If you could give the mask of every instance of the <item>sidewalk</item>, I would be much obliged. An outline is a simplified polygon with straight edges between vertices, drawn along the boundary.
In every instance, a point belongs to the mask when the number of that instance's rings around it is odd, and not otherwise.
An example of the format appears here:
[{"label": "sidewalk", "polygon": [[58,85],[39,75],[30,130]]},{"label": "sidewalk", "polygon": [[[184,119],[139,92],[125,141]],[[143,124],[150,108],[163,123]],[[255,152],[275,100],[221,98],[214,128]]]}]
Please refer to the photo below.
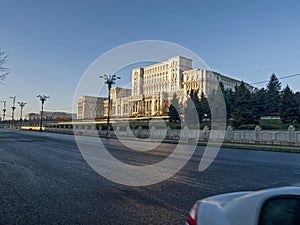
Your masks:
[{"label": "sidewalk", "polygon": [[[250,150],[266,151],[281,152],[296,153],[300,153],[300,146],[284,146],[280,145],[264,144],[257,144],[239,143],[235,143],[223,142],[222,144],[222,148],[228,148]],[[121,139],[127,140],[138,141],[153,142],[157,142],[155,141],[161,142],[161,139],[146,139],[148,138],[143,139],[137,138],[124,137]],[[180,140],[165,139],[161,143],[178,144]],[[202,142],[200,141],[196,144],[199,146],[206,146],[208,142]],[[180,144],[189,144],[186,142],[184,142]],[[115,137],[110,137],[113,138],[117,138]],[[213,142],[212,145],[210,146],[213,146]]]},{"label": "sidewalk", "polygon": [[[300,153],[300,146],[283,146],[279,145],[255,144],[237,143],[228,143],[224,142],[223,144],[222,142],[222,148],[233,148],[237,149],[254,150],[269,151],[280,152],[299,153]],[[208,144],[204,142],[199,142],[198,145],[202,146],[206,146]]]}]

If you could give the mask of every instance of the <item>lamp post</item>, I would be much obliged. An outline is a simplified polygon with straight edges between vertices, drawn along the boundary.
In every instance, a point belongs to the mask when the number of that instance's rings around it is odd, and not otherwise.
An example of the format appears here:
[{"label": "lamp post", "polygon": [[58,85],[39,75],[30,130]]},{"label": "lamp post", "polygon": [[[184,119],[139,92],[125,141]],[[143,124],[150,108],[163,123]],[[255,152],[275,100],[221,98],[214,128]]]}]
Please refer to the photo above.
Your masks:
[{"label": "lamp post", "polygon": [[42,104],[42,108],[40,116],[40,131],[42,131],[43,119],[43,106],[45,101],[49,98],[51,97],[44,95],[39,95],[36,97],[40,98],[40,100]]},{"label": "lamp post", "polygon": [[12,123],[11,127],[14,128],[14,110],[16,109],[15,104],[15,102],[16,96],[10,96],[11,100],[12,98],[13,103],[11,109],[12,107]]},{"label": "lamp post", "polygon": [[115,84],[116,79],[122,79],[119,77],[116,76],[118,75],[107,75],[105,74],[102,76],[99,77],[102,78],[105,80],[105,84],[107,84],[108,88],[108,107],[107,124],[107,137],[111,136],[110,135],[110,118],[111,102],[111,97],[110,99],[111,92],[111,88],[113,84]]},{"label": "lamp post", "polygon": [[3,107],[3,119],[2,117],[3,121],[3,125],[4,127],[5,119],[6,105],[6,101],[0,101],[3,102],[4,106]]},{"label": "lamp post", "polygon": [[22,120],[22,114],[24,106],[28,103],[25,102],[18,102],[19,105],[21,109],[20,116],[20,131],[22,127],[22,122],[23,118]]}]

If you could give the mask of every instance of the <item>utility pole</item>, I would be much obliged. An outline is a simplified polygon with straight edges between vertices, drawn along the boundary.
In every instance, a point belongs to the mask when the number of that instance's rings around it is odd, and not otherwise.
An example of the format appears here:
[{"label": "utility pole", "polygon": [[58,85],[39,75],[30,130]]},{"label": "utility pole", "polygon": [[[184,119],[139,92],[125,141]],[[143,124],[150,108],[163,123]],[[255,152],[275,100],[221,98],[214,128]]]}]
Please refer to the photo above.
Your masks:
[{"label": "utility pole", "polygon": [[11,109],[12,107],[12,123],[11,127],[14,128],[14,112],[16,108],[15,106],[15,102],[16,96],[10,96],[11,100],[12,98],[13,103]]},{"label": "utility pole", "polygon": [[43,119],[43,106],[45,101],[49,98],[51,97],[43,95],[39,95],[36,97],[40,98],[40,100],[42,104],[42,109],[40,115],[40,131],[42,131]]},{"label": "utility pole", "polygon": [[22,115],[23,110],[24,106],[28,103],[25,102],[18,102],[19,105],[21,109],[20,120],[20,131],[22,127],[22,120],[23,122]]},{"label": "utility pole", "polygon": [[116,76],[118,75],[107,75],[105,74],[102,76],[99,77],[102,78],[105,80],[105,84],[107,84],[108,88],[108,107],[107,124],[107,137],[111,136],[110,135],[110,118],[111,102],[111,96],[110,98],[111,92],[111,88],[114,83],[115,85],[115,80],[118,79],[122,79],[119,77]]},{"label": "utility pole", "polygon": [[0,101],[4,103],[3,112],[3,119],[2,117],[3,121],[3,127],[5,123],[5,119],[6,105],[6,101]]}]

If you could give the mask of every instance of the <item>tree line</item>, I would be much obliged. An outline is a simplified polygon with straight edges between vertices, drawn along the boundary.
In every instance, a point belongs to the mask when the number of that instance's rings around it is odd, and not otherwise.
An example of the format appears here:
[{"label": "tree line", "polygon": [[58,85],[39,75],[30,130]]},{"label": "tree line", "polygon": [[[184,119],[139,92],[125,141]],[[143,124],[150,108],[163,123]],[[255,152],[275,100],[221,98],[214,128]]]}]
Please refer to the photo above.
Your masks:
[{"label": "tree line", "polygon": [[[300,92],[293,92],[288,85],[284,89],[275,74],[272,74],[266,87],[261,89],[255,88],[252,91],[243,81],[233,89],[225,89],[223,83],[219,83],[224,97],[226,107],[227,119],[231,121],[233,126],[238,127],[249,124],[259,124],[259,121],[262,116],[279,116],[284,124],[291,124],[300,123]],[[200,94],[199,91],[191,91],[187,101],[183,106],[179,101],[176,95],[174,95],[169,108],[169,122],[179,122],[183,117],[186,124],[194,124],[195,118],[192,117],[196,114],[200,122],[206,119],[210,119],[211,115],[209,103],[207,98],[202,91]],[[209,97],[214,101],[214,91],[211,92]],[[193,110],[197,112],[192,113]],[[195,107],[191,107],[192,104]]]}]

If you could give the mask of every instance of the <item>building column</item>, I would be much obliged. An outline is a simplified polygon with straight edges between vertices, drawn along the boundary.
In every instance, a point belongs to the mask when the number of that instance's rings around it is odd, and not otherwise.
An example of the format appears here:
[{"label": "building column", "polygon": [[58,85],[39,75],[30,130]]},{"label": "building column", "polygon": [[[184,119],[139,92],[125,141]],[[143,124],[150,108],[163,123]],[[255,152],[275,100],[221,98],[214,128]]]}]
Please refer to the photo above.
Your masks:
[{"label": "building column", "polygon": [[150,101],[150,111],[151,109],[150,113],[151,117],[153,115],[154,107],[153,100],[153,96],[152,99]]},{"label": "building column", "polygon": [[148,100],[145,100],[145,115],[147,115],[148,111]]}]

